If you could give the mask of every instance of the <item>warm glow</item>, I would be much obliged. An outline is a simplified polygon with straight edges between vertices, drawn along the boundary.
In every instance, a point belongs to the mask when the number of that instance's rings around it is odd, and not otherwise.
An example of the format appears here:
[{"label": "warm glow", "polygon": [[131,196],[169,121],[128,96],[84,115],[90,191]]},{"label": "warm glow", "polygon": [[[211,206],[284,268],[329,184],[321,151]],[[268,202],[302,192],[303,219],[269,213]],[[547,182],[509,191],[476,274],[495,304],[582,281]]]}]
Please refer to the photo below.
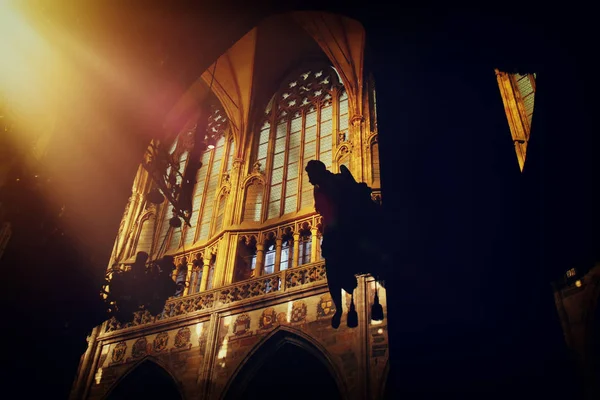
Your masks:
[{"label": "warm glow", "polygon": [[98,368],[98,369],[95,375],[95,380],[96,384],[100,384],[101,382],[103,370],[102,368]]},{"label": "warm glow", "polygon": [[228,343],[228,339],[226,336],[223,341],[220,349],[218,355],[218,359],[222,359],[226,358],[227,354]]},{"label": "warm glow", "polygon": [[198,338],[200,338],[202,333],[203,328],[203,324],[202,323],[198,323],[197,325],[196,323],[196,333]]},{"label": "warm glow", "polygon": [[377,332],[379,334],[383,334],[383,329],[381,328],[379,328]]},{"label": "warm glow", "polygon": [[383,321],[371,320],[371,325],[378,325],[383,323]]},{"label": "warm glow", "polygon": [[582,285],[582,284],[581,280],[577,280],[575,283],[576,287],[581,287]]},{"label": "warm glow", "polygon": [[287,322],[290,323],[291,319],[292,312],[293,308],[293,304],[292,301],[289,301],[288,304],[288,308],[286,318]]},{"label": "warm glow", "polygon": [[5,102],[16,123],[20,127],[18,136],[14,140],[34,139],[39,142],[47,142],[47,135],[54,125],[55,111],[56,104],[60,98],[60,91],[63,84],[60,73],[61,59],[58,53],[50,45],[47,39],[39,31],[31,19],[27,17],[23,11],[18,8],[24,4],[14,1],[0,1],[0,52],[2,56],[0,63],[0,101]]}]

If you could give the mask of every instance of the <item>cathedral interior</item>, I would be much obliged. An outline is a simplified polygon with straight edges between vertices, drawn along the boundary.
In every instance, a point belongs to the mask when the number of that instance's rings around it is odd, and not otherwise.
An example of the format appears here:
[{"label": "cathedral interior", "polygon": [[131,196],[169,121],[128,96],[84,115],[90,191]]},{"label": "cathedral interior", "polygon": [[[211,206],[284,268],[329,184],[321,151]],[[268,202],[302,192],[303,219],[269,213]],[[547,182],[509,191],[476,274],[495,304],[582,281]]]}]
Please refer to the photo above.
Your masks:
[{"label": "cathedral interior", "polygon": [[[0,266],[6,273],[5,377],[7,386],[18,384],[25,398],[114,399],[355,399],[504,398],[593,399],[600,395],[600,252],[595,199],[598,142],[594,130],[587,44],[589,23],[568,32],[557,21],[573,21],[581,15],[506,15],[481,11],[405,9],[399,14],[376,2],[367,10],[345,4],[166,4],[116,6],[100,2],[80,6],[30,0],[1,7],[0,40],[5,55],[0,83]],[[325,221],[315,209],[314,190],[304,166],[318,159],[334,174],[348,171],[371,189],[371,199],[386,217],[372,232],[361,232],[359,223],[343,234],[349,239],[362,235],[382,245],[393,260],[384,280],[374,274],[374,259],[349,244],[346,250],[361,269],[353,294],[343,291],[341,326],[331,326],[336,307],[328,290],[327,259],[322,253]],[[166,277],[168,290],[149,282],[119,297],[121,276],[135,276],[138,267]],[[123,304],[143,292],[153,296],[152,305],[125,311]]]}]

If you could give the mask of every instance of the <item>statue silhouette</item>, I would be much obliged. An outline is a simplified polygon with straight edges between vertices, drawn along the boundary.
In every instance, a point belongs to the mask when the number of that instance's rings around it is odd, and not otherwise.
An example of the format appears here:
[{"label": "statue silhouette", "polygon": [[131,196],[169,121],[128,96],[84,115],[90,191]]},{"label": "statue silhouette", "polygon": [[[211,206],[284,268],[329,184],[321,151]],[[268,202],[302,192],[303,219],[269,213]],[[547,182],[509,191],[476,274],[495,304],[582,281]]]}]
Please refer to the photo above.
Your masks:
[{"label": "statue silhouette", "polygon": [[[322,254],[325,259],[325,267],[329,290],[337,311],[332,318],[332,327],[339,328],[342,314],[342,289],[352,295],[357,284],[356,274],[370,273],[378,279],[383,279],[386,261],[384,248],[369,236],[369,232],[374,232],[381,220],[381,214],[379,206],[371,200],[371,189],[364,183],[358,183],[347,168],[342,165],[339,174],[331,173],[321,161],[311,160],[307,164],[305,169],[314,188],[315,209],[323,217],[323,231]],[[349,327],[356,327],[358,323],[352,296],[347,322]]]}]

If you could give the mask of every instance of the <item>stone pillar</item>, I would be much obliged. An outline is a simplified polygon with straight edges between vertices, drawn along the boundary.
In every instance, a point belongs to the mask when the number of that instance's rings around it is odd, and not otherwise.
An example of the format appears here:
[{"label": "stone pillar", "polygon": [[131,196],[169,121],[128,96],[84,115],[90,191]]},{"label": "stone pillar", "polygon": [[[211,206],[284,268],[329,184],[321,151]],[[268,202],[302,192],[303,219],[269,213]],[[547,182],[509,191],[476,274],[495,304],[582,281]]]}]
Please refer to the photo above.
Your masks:
[{"label": "stone pillar", "polygon": [[87,389],[88,382],[92,382],[87,378],[90,374],[93,376],[95,369],[95,364],[92,363],[92,358],[96,352],[98,347],[98,343],[97,338],[101,330],[101,326],[97,326],[92,329],[91,335],[87,337],[88,346],[83,356],[83,359],[70,395],[70,399],[74,400],[83,398],[83,394]]},{"label": "stone pillar", "polygon": [[210,254],[207,254],[203,259],[203,270],[201,282],[200,289],[201,292],[206,290],[207,286],[208,278],[210,267],[210,263],[211,259]]},{"label": "stone pillar", "polygon": [[298,266],[299,258],[299,251],[300,233],[298,232],[294,232],[293,237],[293,249],[292,268],[293,268]]},{"label": "stone pillar", "polygon": [[279,273],[280,269],[281,260],[282,244],[282,239],[277,237],[276,242],[275,262],[274,271]]},{"label": "stone pillar", "polygon": [[311,230],[311,257],[310,262],[314,262],[318,261],[319,257],[318,258],[319,245],[318,232],[318,228],[316,227],[312,227]]},{"label": "stone pillar", "polygon": [[186,285],[184,289],[183,296],[187,296],[190,293],[192,285],[191,279],[192,271],[193,269],[191,265],[188,265],[188,267],[185,281]]},{"label": "stone pillar", "polygon": [[239,158],[235,158],[230,173],[230,193],[227,200],[224,218],[223,228],[226,229],[233,224],[237,224],[240,212],[244,199],[244,188],[240,187],[242,177],[242,169],[244,160]]},{"label": "stone pillar", "polygon": [[232,235],[228,232],[224,232],[222,236],[219,240],[215,247],[217,256],[216,261],[215,270],[213,280],[213,287],[220,287],[229,283],[227,274],[228,262],[233,259],[229,256],[228,257],[229,252],[228,252]]},{"label": "stone pillar", "polygon": [[256,257],[255,272],[255,276],[259,276],[263,275],[264,263],[264,243],[257,243],[256,248]]},{"label": "stone pillar", "polygon": [[352,153],[350,156],[350,165],[351,171],[355,179],[359,182],[364,182],[363,163],[362,126],[365,118],[361,115],[357,114],[351,117],[350,125],[351,131],[349,140],[352,144]]}]

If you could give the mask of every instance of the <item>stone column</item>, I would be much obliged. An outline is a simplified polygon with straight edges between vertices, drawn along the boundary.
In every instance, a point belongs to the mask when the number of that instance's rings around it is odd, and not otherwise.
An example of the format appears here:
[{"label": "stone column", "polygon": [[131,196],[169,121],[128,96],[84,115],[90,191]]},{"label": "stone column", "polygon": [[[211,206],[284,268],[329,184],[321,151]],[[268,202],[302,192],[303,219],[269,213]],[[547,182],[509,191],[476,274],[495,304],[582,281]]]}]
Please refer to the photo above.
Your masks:
[{"label": "stone column", "polygon": [[211,259],[210,254],[207,254],[203,259],[203,270],[201,282],[200,289],[201,292],[206,290],[207,286],[208,278],[210,267],[210,263]]},{"label": "stone column", "polygon": [[293,249],[292,268],[293,268],[298,266],[299,258],[299,251],[300,233],[298,232],[294,232],[293,237]]},{"label": "stone column", "polygon": [[280,269],[281,260],[282,244],[282,239],[277,237],[276,242],[275,262],[274,271],[279,273]]},{"label": "stone column", "polygon": [[191,264],[188,264],[188,267],[185,281],[186,285],[184,289],[183,296],[187,296],[190,293],[192,285],[191,278],[193,267]]},{"label": "stone column", "polygon": [[350,123],[351,130],[349,139],[352,144],[352,153],[350,156],[350,161],[351,171],[354,177],[359,182],[364,182],[363,165],[362,126],[365,118],[361,115],[357,114],[352,117]]},{"label": "stone column", "polygon": [[230,173],[230,193],[227,200],[224,216],[224,229],[226,229],[233,224],[238,223],[237,217],[239,216],[244,198],[244,188],[240,187],[242,177],[242,169],[244,160],[239,158],[235,158]]},{"label": "stone column", "polygon": [[263,275],[264,261],[264,243],[257,243],[256,248],[256,257],[255,272],[255,276],[259,276]]},{"label": "stone column", "polygon": [[314,262],[318,261],[319,257],[318,258],[319,245],[318,232],[318,228],[316,227],[312,227],[311,230],[311,257],[310,262]]}]

